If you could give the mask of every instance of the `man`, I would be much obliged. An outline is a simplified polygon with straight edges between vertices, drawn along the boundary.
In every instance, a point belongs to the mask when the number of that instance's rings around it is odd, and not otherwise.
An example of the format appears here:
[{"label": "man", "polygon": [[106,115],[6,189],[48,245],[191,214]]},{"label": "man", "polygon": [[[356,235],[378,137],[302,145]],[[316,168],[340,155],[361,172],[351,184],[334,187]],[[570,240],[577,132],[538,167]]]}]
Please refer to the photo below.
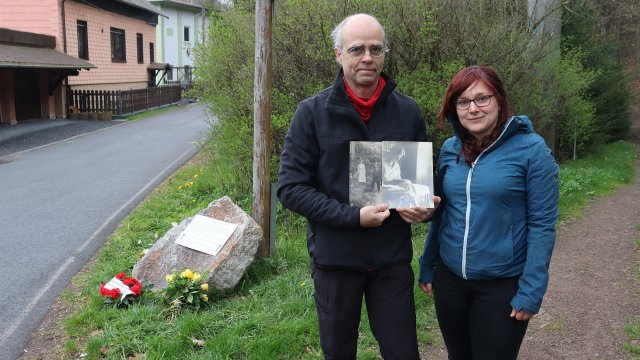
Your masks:
[{"label": "man", "polygon": [[364,14],[357,14],[346,18],[332,32],[336,58],[341,67],[333,86],[300,103],[291,124],[280,161],[278,196],[284,206],[306,217],[308,234],[307,240],[314,282],[321,344],[326,359],[355,359],[362,301],[364,295],[372,331],[379,344],[384,359],[419,359],[417,344],[413,287],[414,275],[410,265],[412,256],[411,223],[424,221],[432,215],[432,209],[410,208],[391,210],[384,204],[360,208],[349,205],[349,141],[426,141],[425,123],[417,105],[413,100],[395,91],[396,83],[382,71],[387,45],[384,29],[374,17]]}]

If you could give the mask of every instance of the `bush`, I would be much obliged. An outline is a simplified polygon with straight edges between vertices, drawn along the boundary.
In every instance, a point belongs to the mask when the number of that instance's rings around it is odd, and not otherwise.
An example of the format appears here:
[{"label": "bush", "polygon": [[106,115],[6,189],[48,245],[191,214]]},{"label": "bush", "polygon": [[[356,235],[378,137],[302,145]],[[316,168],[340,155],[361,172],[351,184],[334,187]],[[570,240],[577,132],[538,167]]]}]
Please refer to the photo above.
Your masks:
[{"label": "bush", "polygon": [[[527,2],[470,0],[463,2],[444,0],[380,0],[337,2],[329,0],[282,0],[274,3],[271,123],[271,178],[277,178],[278,160],[289,124],[298,102],[332,84],[339,67],[335,60],[330,32],[346,15],[361,12],[369,13],[377,17],[385,28],[391,50],[385,59],[385,71],[398,80],[399,90],[416,99],[424,114],[436,157],[443,139],[451,135],[450,130],[436,128],[436,118],[444,92],[453,74],[463,66],[477,64],[489,65],[499,73],[512,100],[515,113],[528,115],[558,157],[569,157],[573,152],[574,140],[581,154],[588,148],[587,144],[600,138],[598,116],[603,114],[590,96],[595,86],[595,78],[602,79],[605,73],[598,68],[584,65],[587,54],[571,46],[561,53],[557,36],[543,30],[544,22],[528,18]],[[254,43],[254,1],[236,1],[231,10],[212,15],[207,42],[196,49],[197,90],[219,120],[214,127],[211,151],[226,170],[220,174],[224,178],[234,179],[235,188],[229,190],[250,194],[252,174]],[[617,121],[601,120],[617,123],[606,127],[613,129],[609,139],[619,138],[624,132],[625,124]],[[557,19],[560,9],[553,8],[540,15],[541,19]],[[624,100],[616,102],[624,107]],[[614,99],[619,93],[610,93]]]}]

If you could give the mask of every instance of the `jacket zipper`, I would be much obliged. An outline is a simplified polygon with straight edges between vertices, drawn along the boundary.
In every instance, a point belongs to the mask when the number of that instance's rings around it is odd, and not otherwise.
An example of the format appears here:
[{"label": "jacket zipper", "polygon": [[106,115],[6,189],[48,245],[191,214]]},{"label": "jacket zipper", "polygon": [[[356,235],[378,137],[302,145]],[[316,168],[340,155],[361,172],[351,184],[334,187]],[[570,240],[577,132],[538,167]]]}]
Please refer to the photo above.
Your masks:
[{"label": "jacket zipper", "polygon": [[467,246],[469,227],[470,229],[470,218],[471,202],[470,193],[471,179],[474,168],[476,163],[480,156],[471,165],[471,167],[468,173],[466,184],[466,199],[467,207],[466,205],[465,224],[465,228],[463,240],[462,268],[462,275],[465,280],[467,280],[466,271]]},{"label": "jacket zipper", "polygon": [[463,240],[463,245],[462,262],[461,266],[462,274],[463,279],[467,280],[466,270],[467,250],[468,236],[470,225],[471,197],[471,181],[473,172],[475,167],[477,163],[485,152],[493,147],[500,139],[504,134],[508,128],[514,117],[511,117],[501,133],[497,139],[490,145],[486,149],[482,151],[476,159],[471,165],[471,167],[468,173],[466,184],[466,199],[465,228]]}]

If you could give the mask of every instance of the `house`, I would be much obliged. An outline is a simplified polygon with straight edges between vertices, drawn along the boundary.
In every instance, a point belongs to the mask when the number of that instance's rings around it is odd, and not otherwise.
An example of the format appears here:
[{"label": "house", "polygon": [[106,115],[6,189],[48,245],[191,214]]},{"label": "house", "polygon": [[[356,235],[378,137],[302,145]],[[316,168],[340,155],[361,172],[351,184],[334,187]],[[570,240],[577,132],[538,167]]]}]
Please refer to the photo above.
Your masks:
[{"label": "house", "polygon": [[[40,48],[41,52],[33,53],[29,62],[18,64],[0,60],[0,75],[12,74],[14,81],[12,85],[2,80],[0,87],[0,112],[3,122],[12,122],[33,117],[65,117],[68,112],[66,94],[69,89],[113,90],[145,89],[160,69],[166,69],[165,65],[156,64],[155,29],[161,12],[145,0],[1,0],[0,5],[0,28],[6,29],[3,45],[13,47],[0,50],[0,56],[15,54],[16,48],[27,49]],[[67,64],[63,71],[43,59],[54,59],[52,52],[60,53],[57,62]],[[24,114],[21,109],[25,107],[37,107],[38,103],[42,109],[39,113],[34,110]],[[25,93],[30,93],[30,100],[21,100]],[[43,93],[46,86],[49,95],[33,95]],[[13,100],[7,95],[13,87]],[[36,68],[40,75],[34,75]],[[43,79],[45,72],[49,77]],[[14,41],[16,37],[22,40]]]},{"label": "house", "polygon": [[223,7],[228,5],[228,1],[222,0],[148,0],[154,5],[167,17],[160,17],[156,30],[156,34],[158,62],[170,64],[172,69],[166,73],[166,77],[156,80],[162,83],[174,83],[189,84],[192,79],[192,73],[194,61],[193,50],[194,46],[203,42],[209,27],[209,15],[211,10],[220,11]]}]

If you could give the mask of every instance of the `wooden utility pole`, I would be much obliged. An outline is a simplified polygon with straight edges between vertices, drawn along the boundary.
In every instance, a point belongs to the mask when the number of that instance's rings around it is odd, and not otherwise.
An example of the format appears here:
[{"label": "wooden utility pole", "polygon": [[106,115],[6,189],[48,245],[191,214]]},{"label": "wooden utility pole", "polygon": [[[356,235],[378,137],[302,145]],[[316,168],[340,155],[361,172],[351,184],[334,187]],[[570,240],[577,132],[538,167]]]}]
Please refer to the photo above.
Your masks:
[{"label": "wooden utility pole", "polygon": [[271,200],[270,187],[271,129],[270,119],[272,78],[271,71],[272,56],[271,51],[273,0],[257,0],[255,15],[255,65],[254,88],[254,141],[253,164],[253,200],[252,217],[263,229],[263,240],[258,250],[258,256],[265,257],[270,254],[270,204]]}]

